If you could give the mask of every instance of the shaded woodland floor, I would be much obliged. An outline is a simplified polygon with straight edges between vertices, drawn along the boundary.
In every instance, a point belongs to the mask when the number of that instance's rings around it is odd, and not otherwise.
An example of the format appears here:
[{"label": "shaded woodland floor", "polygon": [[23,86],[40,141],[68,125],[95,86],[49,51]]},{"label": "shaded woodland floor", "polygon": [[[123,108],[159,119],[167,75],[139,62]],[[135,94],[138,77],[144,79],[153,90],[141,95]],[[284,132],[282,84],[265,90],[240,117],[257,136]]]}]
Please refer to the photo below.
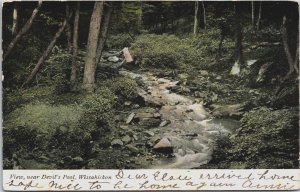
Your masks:
[{"label": "shaded woodland floor", "polygon": [[[299,142],[299,121],[298,12],[297,4],[290,2],[264,2],[259,4],[252,2],[202,2],[202,15],[198,14],[199,2],[80,2],[46,2],[40,3],[5,3],[3,23],[4,72],[3,91],[3,161],[4,169],[118,169],[163,168],[192,168],[219,169],[298,168]],[[130,53],[134,59],[134,63],[126,64],[121,51],[125,46],[129,48]],[[33,22],[15,19],[18,5],[24,9],[19,13]],[[15,30],[17,20],[26,27],[22,32]],[[96,18],[103,18],[103,24]],[[71,38],[73,25],[73,42]]]}]

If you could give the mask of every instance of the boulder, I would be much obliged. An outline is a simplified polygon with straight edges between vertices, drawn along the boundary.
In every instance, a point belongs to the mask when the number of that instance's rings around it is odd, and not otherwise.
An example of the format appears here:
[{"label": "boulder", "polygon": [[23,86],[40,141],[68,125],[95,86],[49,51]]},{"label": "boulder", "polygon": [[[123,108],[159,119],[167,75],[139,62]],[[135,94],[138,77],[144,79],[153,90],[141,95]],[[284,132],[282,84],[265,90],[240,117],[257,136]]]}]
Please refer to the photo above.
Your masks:
[{"label": "boulder", "polygon": [[172,145],[169,140],[168,138],[165,138],[161,139],[158,143],[154,145],[153,149],[158,152],[163,153],[173,153],[173,149]]},{"label": "boulder", "polygon": [[118,62],[119,60],[119,58],[115,56],[111,56],[110,58],[109,56],[107,60],[111,62]]}]

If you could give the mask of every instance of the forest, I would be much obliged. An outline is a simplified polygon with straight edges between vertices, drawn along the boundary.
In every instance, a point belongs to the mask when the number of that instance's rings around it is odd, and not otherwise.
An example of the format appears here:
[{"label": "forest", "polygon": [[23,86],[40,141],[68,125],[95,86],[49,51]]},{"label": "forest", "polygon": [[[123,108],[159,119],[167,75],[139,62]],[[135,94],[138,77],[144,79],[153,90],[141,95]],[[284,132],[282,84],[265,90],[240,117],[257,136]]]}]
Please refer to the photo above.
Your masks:
[{"label": "forest", "polygon": [[298,3],[286,1],[64,1],[14,1],[3,3],[2,17],[3,123],[3,169],[136,169],[167,168],[205,169],[281,169],[298,168],[299,146],[299,23]]}]

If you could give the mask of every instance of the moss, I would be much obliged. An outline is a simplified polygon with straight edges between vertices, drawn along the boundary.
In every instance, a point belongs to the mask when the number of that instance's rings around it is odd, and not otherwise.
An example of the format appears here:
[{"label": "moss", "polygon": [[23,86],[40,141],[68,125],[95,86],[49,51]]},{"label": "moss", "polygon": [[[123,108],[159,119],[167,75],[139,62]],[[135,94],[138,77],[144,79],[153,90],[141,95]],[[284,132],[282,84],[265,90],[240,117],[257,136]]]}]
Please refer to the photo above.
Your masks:
[{"label": "moss", "polygon": [[111,91],[118,97],[119,101],[123,101],[125,99],[133,99],[137,97],[137,83],[133,80],[126,77],[117,77],[105,81],[101,84],[106,87]]}]

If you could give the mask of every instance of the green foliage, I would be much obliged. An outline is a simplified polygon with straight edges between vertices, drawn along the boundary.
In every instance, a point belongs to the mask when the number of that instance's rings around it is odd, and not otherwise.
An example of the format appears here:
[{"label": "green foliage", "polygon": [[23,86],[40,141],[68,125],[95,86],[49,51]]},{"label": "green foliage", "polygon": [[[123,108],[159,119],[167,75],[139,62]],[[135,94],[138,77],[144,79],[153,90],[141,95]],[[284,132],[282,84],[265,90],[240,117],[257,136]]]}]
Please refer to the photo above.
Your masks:
[{"label": "green foliage", "polygon": [[110,89],[120,100],[127,99],[132,99],[137,97],[137,92],[136,87],[137,89],[137,84],[134,80],[124,77],[115,77],[117,78],[110,79],[103,82],[103,85]]},{"label": "green foliage", "polygon": [[181,39],[173,35],[157,35],[151,34],[149,35],[142,35],[137,37],[136,41],[132,44],[133,53],[137,60],[140,60],[140,65],[144,67],[171,67],[169,68],[183,67],[187,65],[196,65],[200,64],[201,59],[199,56],[199,51],[194,47],[190,44],[188,39]]},{"label": "green foliage", "polygon": [[229,151],[231,154],[230,160],[235,161],[241,161],[245,162],[248,168],[293,168],[297,167],[298,149],[298,145],[297,141],[298,135],[298,111],[295,109],[291,109],[273,110],[269,108],[259,108],[251,111],[245,114],[241,121],[242,121],[242,127],[236,131],[236,133],[230,138],[232,147]]},{"label": "green foliage", "polygon": [[5,115],[6,115],[18,107],[27,103],[34,102],[40,102],[38,101],[45,102],[49,102],[53,99],[54,87],[48,86],[49,87],[45,86],[46,87],[33,87],[29,89],[12,91],[9,89],[4,89],[3,100],[3,110]]},{"label": "green foliage", "polygon": [[77,126],[80,118],[82,114],[82,110],[76,106],[62,106],[64,105],[53,106],[42,103],[31,104],[31,103],[19,108],[14,111],[10,113],[8,117],[4,119],[4,127],[8,129],[14,127],[29,127],[33,129],[36,129],[38,133],[44,134],[50,137],[54,134],[57,128],[63,127],[69,131],[73,131]]},{"label": "green foliage", "polygon": [[114,16],[112,30],[118,32],[127,32],[135,34],[138,33],[141,28],[142,10],[141,2],[137,2],[131,1],[133,2],[121,2],[121,5],[120,10],[118,10]]},{"label": "green foliage", "polygon": [[123,33],[119,33],[121,34],[113,35],[109,36],[106,42],[106,45],[108,49],[120,49],[120,50],[125,47],[129,47],[133,40],[131,36],[129,34]]},{"label": "green foliage", "polygon": [[101,128],[105,129],[109,124],[110,126],[113,121],[113,108],[116,102],[116,97],[113,92],[112,92],[107,88],[103,88],[96,90],[96,92],[92,94],[86,95],[86,96],[80,106],[82,107],[84,112],[82,117],[80,121],[80,124],[83,129],[85,129],[97,132],[99,131],[102,132]]}]

